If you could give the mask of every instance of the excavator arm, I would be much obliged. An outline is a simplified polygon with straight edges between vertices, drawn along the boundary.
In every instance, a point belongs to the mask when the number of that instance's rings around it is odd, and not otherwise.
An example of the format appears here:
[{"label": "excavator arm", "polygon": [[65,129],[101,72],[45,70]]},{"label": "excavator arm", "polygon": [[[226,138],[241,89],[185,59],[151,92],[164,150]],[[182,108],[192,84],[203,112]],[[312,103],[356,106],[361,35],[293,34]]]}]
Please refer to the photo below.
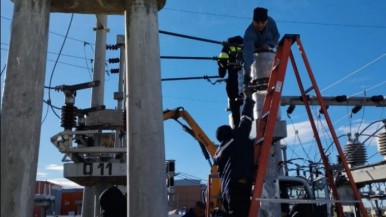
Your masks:
[{"label": "excavator arm", "polygon": [[[197,140],[205,151],[203,151],[204,155],[207,156],[208,154],[212,157],[212,159],[215,154],[216,150],[216,146],[215,145],[208,137],[197,123],[191,116],[190,114],[181,107],[171,110],[165,110],[163,114],[163,117],[164,121],[169,119],[173,119],[183,127],[183,129]],[[178,120],[180,118],[184,119],[186,123],[191,127],[189,129],[189,127]]]},{"label": "excavator arm", "polygon": [[[209,162],[211,169],[208,179],[207,191],[206,198],[207,209],[206,210],[206,216],[210,216],[210,212],[211,213],[218,209],[222,206],[221,201],[221,182],[218,174],[218,170],[217,165],[213,165],[213,158],[215,155],[217,147],[209,138],[204,132],[194,119],[192,118],[190,114],[181,107],[171,110],[164,110],[163,117],[164,121],[167,120],[172,119],[181,125],[184,131],[185,131],[198,141],[198,142],[206,160]],[[182,118],[187,124],[182,123],[179,119]]]}]

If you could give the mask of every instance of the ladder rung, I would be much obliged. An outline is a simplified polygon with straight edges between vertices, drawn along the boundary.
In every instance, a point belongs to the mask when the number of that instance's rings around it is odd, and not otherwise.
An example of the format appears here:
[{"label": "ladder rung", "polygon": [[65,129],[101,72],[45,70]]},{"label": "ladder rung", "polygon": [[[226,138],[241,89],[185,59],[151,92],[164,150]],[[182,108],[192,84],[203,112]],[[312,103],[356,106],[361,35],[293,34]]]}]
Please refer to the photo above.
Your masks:
[{"label": "ladder rung", "polygon": [[266,113],[262,115],[261,119],[263,119],[267,118],[270,113],[270,111],[267,111]]},{"label": "ladder rung", "polygon": [[264,141],[264,137],[260,138],[260,139],[256,141],[256,144],[262,143]]},{"label": "ladder rung", "polygon": [[312,86],[310,87],[309,88],[305,90],[305,94],[306,94],[314,89],[314,87]]},{"label": "ladder rung", "polygon": [[277,59],[276,62],[277,63],[273,66],[272,71],[273,71],[278,67],[280,63],[280,59]]}]

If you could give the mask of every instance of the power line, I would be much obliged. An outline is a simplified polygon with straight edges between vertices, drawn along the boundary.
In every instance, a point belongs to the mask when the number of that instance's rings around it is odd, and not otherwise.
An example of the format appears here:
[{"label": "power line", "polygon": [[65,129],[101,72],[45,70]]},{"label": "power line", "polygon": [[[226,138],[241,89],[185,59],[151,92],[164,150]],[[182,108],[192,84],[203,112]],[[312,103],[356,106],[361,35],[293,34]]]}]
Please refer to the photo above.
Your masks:
[{"label": "power line", "polygon": [[[91,43],[86,41],[71,37],[58,33],[50,31],[48,32],[51,34],[56,35],[69,39],[80,42],[85,43],[91,44]],[[1,17],[1,18],[7,20],[11,21],[12,19],[2,16]]]},{"label": "power line", "polygon": [[[57,64],[61,55],[61,53],[64,47],[69,31],[71,28],[72,23],[74,15],[75,14],[71,14],[70,22],[69,23],[66,33],[66,37],[64,39],[62,44],[58,55],[52,70],[49,82],[49,87],[51,86],[53,77],[56,67]],[[48,89],[48,103],[51,104],[51,89]],[[52,106],[51,105],[51,109],[58,118],[60,119],[60,117],[56,112]]]},{"label": "power line", "polygon": [[334,86],[350,77],[355,74],[367,67],[383,58],[384,57],[386,56],[386,53],[383,54],[375,59],[366,64],[358,69],[349,74],[337,81],[323,89],[320,90],[320,92],[323,92],[328,89]]},{"label": "power line", "polygon": [[159,33],[173,36],[184,38],[200,41],[206,42],[210,43],[223,45],[224,44],[223,42],[214,40],[208,39],[192,36],[176,33],[160,30],[159,29]]},{"label": "power line", "polygon": [[[315,22],[295,21],[279,20],[275,19],[276,22],[283,23],[290,23],[295,24],[310,25],[329,26],[349,27],[364,28],[385,28],[386,30],[386,26],[376,25],[365,25],[349,24],[329,23]],[[176,11],[179,12],[195,14],[222,17],[232,18],[248,20],[252,20],[252,18],[250,17],[229,15],[212,13],[208,12],[199,12],[195,11],[185,10],[170,8],[164,8],[164,10]]]},{"label": "power line", "polygon": [[[84,57],[76,56],[68,54],[61,54],[61,56],[64,56],[74,58],[80,59],[93,61],[93,59]],[[47,53],[52,54],[58,55],[59,53],[48,51],[47,52]],[[5,43],[0,43],[3,45],[9,46],[9,44]],[[9,51],[9,49],[1,48],[2,50]]]},{"label": "power line", "polygon": [[363,91],[361,91],[357,93],[351,95],[348,97],[351,97],[362,94],[365,92],[367,92],[380,86],[381,86],[386,83],[386,79],[385,81],[379,83],[371,87],[366,89]]},{"label": "power line", "polygon": [[86,67],[72,64],[59,61],[48,59],[46,60],[49,61],[61,64],[75,67],[85,69],[89,70],[88,69],[87,67]]}]

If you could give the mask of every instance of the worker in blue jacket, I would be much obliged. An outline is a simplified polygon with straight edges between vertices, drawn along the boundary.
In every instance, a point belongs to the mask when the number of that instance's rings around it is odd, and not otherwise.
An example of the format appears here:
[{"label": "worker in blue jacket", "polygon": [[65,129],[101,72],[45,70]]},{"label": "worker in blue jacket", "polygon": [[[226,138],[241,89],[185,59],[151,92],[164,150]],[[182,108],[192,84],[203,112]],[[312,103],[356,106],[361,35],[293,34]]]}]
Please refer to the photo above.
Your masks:
[{"label": "worker in blue jacket", "polygon": [[245,97],[241,120],[239,126],[234,129],[227,125],[220,126],[216,132],[216,136],[219,142],[221,143],[217,150],[214,158],[215,162],[218,166],[218,171],[221,179],[222,189],[223,207],[230,217],[247,217],[250,203],[250,198],[253,175],[253,140],[249,139],[253,119],[252,116],[254,102],[251,98],[251,93],[247,88],[244,93]]},{"label": "worker in blue jacket", "polygon": [[244,84],[248,84],[250,82],[250,78],[251,66],[254,60],[254,53],[264,51],[268,51],[273,49],[277,47],[279,40],[280,35],[278,31],[276,23],[273,18],[268,16],[268,10],[265,8],[258,7],[254,9],[254,10],[252,23],[248,26],[245,32],[244,37],[243,55],[244,65]]}]

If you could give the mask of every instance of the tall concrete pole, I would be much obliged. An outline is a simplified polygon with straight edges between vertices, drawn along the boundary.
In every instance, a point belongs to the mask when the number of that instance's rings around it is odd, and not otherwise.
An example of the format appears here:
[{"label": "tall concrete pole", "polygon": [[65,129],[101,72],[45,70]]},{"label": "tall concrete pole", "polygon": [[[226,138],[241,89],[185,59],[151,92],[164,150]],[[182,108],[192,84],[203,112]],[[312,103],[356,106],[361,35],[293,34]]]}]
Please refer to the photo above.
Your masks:
[{"label": "tall concrete pole", "polygon": [[12,23],[10,47],[8,56],[6,76],[1,119],[1,216],[8,216],[29,217],[33,216],[34,194],[34,188],[36,177],[41,127],[44,86],[48,40],[49,19],[50,7],[50,0],[14,0],[14,9]]},{"label": "tall concrete pole", "polygon": [[126,70],[128,81],[126,82],[127,133],[127,182],[128,216],[137,217],[152,217],[167,216],[166,174],[164,169],[165,157],[163,131],[162,102],[160,67],[160,60],[158,26],[158,9],[156,0],[126,0],[126,9],[125,13],[126,25],[126,60],[127,66]]},{"label": "tall concrete pole", "polygon": [[[119,47],[120,54],[119,71],[118,86],[118,90],[117,109],[121,111],[123,111],[124,108],[123,97],[125,93],[124,92],[125,81],[124,76],[126,73],[126,68],[125,70],[126,65],[125,58],[125,36],[123,35],[117,35],[117,44]],[[126,141],[121,134],[121,131],[117,130],[116,132],[115,141],[115,147],[126,147],[126,143],[122,140]]]},{"label": "tall concrete pole", "polygon": [[[94,63],[93,80],[95,81],[100,80],[100,85],[92,88],[92,92],[91,107],[95,107],[100,106],[104,104],[105,63],[106,59],[106,37],[108,29],[107,28],[107,15],[96,15],[97,21],[97,27],[95,28],[96,34],[95,50]],[[82,214],[83,217],[98,216],[100,215],[100,208],[98,199],[100,194],[104,189],[103,183],[100,183],[95,186],[85,186],[83,195]],[[95,144],[96,146],[100,145],[100,138],[95,138]]]}]

